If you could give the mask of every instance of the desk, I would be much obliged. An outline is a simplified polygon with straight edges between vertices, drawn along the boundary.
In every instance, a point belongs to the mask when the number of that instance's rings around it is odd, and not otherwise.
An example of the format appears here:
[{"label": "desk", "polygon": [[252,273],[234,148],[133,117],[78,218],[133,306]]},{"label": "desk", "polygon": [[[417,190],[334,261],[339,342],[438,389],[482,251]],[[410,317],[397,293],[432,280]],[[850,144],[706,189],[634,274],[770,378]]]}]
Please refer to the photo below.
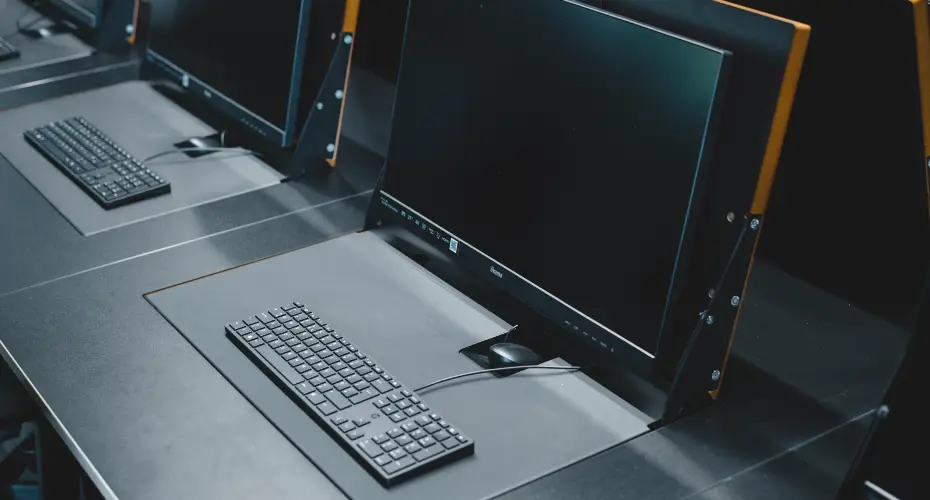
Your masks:
[{"label": "desk", "polygon": [[0,36],[7,35],[7,39],[21,51],[21,58],[0,62],[0,110],[8,109],[52,96],[81,91],[134,78],[138,73],[140,51],[126,50],[120,53],[108,53],[96,52],[93,47],[71,34],[59,34],[46,39],[35,40],[16,34],[16,22],[22,15],[25,23],[39,15],[19,0],[0,0]]},{"label": "desk", "polygon": [[[358,226],[366,199],[355,197],[192,241],[5,295],[0,300],[0,335],[4,356],[29,383],[30,389],[82,465],[104,490],[122,498],[272,498],[302,492],[313,498],[341,498],[341,494],[144,300],[142,293],[325,239]],[[822,498],[842,480],[842,467],[854,450],[860,431],[853,419],[860,418],[878,401],[903,347],[903,335],[894,328],[772,268],[761,266],[754,273],[738,344],[727,374],[726,397],[709,409],[508,493],[504,498],[714,498],[758,493],[761,480],[773,497]],[[787,363],[784,355],[804,339],[819,338],[813,349],[794,351]]]},{"label": "desk", "polygon": [[[108,498],[345,498],[338,490],[248,402],[142,297],[147,292],[332,238],[359,228],[368,199],[358,187],[371,182],[380,162],[376,156],[346,141],[340,156],[340,175],[308,180],[303,188],[281,185],[198,208],[198,214],[173,214],[89,237],[80,237],[10,166],[0,161],[0,254],[0,353],[24,381],[32,396],[81,465]],[[878,402],[905,344],[903,332],[761,262],[754,268],[721,400],[710,408],[505,494],[507,499],[619,498],[642,499],[697,498],[826,498],[837,488],[862,432],[865,414]],[[297,209],[292,204],[305,187],[317,196]]]}]

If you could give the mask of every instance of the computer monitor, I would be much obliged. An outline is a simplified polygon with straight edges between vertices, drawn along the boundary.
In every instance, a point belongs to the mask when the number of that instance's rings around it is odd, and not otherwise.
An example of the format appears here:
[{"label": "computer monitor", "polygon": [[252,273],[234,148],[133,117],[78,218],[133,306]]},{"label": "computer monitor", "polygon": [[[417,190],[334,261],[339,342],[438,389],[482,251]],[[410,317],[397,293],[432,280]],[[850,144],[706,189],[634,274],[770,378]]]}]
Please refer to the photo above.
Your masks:
[{"label": "computer monitor", "polygon": [[103,22],[104,10],[104,0],[49,0],[49,3],[60,9],[72,19],[82,24],[87,27],[94,29],[98,28]]},{"label": "computer monitor", "polygon": [[669,307],[675,300],[692,225],[700,206],[702,177],[711,152],[715,116],[721,100],[729,52],[569,0],[512,0],[491,2],[414,0],[411,4],[396,99],[392,133],[378,203],[384,222],[403,224],[445,252],[457,265],[482,277],[570,333],[613,356],[633,356],[647,363],[654,358]]},{"label": "computer monitor", "polygon": [[155,5],[147,58],[174,78],[194,96],[201,99],[246,128],[282,147],[292,145],[298,125],[298,103],[303,74],[304,55],[307,43],[311,0],[276,0],[268,2],[257,2],[250,0],[168,0]]}]

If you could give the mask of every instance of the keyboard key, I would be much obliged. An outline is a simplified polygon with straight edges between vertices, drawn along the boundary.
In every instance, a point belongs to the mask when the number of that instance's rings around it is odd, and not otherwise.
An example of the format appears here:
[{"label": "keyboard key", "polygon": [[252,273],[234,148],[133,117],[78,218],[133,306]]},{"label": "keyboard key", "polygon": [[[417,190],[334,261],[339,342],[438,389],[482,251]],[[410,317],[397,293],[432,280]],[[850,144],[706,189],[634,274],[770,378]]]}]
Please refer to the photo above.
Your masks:
[{"label": "keyboard key", "polygon": [[362,437],[364,437],[364,433],[357,429],[350,431],[345,435],[351,440],[356,440]]},{"label": "keyboard key", "polygon": [[380,455],[384,453],[378,445],[369,439],[365,439],[358,442],[357,446],[370,458],[375,458]]},{"label": "keyboard key", "polygon": [[337,391],[334,390],[324,393],[325,397],[335,406],[340,410],[348,408],[353,405],[344,396]]},{"label": "keyboard key", "polygon": [[363,417],[359,417],[351,421],[358,427],[362,427],[370,423],[369,419]]},{"label": "keyboard key", "polygon": [[327,401],[323,395],[317,391],[314,391],[307,394],[306,397],[313,405],[318,405]]},{"label": "keyboard key", "polygon": [[354,395],[349,398],[353,404],[357,404],[377,396],[378,393],[372,389],[368,388],[361,391]]},{"label": "keyboard key", "polygon": [[380,444],[378,445],[382,444],[390,439],[386,434],[378,434],[380,435],[373,436],[372,439],[375,443]]},{"label": "keyboard key", "polygon": [[386,383],[382,380],[376,380],[371,382],[371,386],[382,394],[388,392],[393,389]]},{"label": "keyboard key", "polygon": [[432,423],[423,428],[427,433],[433,434],[441,430],[441,428],[438,424]]},{"label": "keyboard key", "polygon": [[337,426],[343,432],[347,432],[351,430],[356,428],[356,425],[351,421],[347,421]]},{"label": "keyboard key", "polygon": [[413,420],[420,425],[420,426],[425,427],[431,424],[432,424],[432,419],[425,415],[420,416]]},{"label": "keyboard key", "polygon": [[410,433],[419,429],[419,426],[414,422],[408,422],[400,426],[403,431]]},{"label": "keyboard key", "polygon": [[423,447],[426,448],[438,444],[435,439],[429,436],[426,437],[420,439],[416,441]]},{"label": "keyboard key", "polygon": [[394,423],[398,423],[403,421],[408,417],[401,412],[399,412],[390,416],[390,418]]},{"label": "keyboard key", "polygon": [[445,448],[441,446],[431,446],[431,447],[422,449],[412,454],[412,455],[418,462],[426,460],[435,456],[443,452]]},{"label": "keyboard key", "polygon": [[302,382],[298,384],[295,387],[298,391],[305,395],[310,393],[314,391],[314,387],[310,384],[307,382]]},{"label": "keyboard key", "polygon": [[400,446],[405,446],[414,441],[411,437],[407,435],[403,435],[403,436],[398,437],[395,441],[396,444]]},{"label": "keyboard key", "polygon": [[396,438],[403,435],[405,431],[399,428],[395,428],[388,431],[387,435],[392,438]]},{"label": "keyboard key", "polygon": [[398,460],[390,463],[384,466],[383,469],[387,474],[393,474],[403,469],[414,465],[415,462],[410,456],[406,456]]},{"label": "keyboard key", "polygon": [[340,415],[338,415],[331,418],[331,422],[335,425],[339,425],[347,421],[347,418]]},{"label": "keyboard key", "polygon": [[402,457],[407,455],[407,453],[404,449],[394,445],[389,451],[389,455],[391,458],[396,460]]},{"label": "keyboard key", "polygon": [[276,369],[280,374],[284,376],[291,385],[295,385],[303,381],[303,378],[285,361],[267,345],[263,345],[255,348],[255,352],[259,353],[262,357]]},{"label": "keyboard key", "polygon": [[375,463],[380,466],[384,466],[392,462],[394,460],[388,455],[382,455],[376,458],[375,459]]},{"label": "keyboard key", "polygon": [[327,416],[337,411],[335,407],[334,407],[328,402],[324,402],[316,407],[320,412]]},{"label": "keyboard key", "polygon": [[446,448],[446,449],[450,449],[454,448],[460,444],[455,438],[449,438],[441,441],[442,446]]},{"label": "keyboard key", "polygon": [[428,435],[424,430],[420,429],[417,429],[409,433],[410,437],[411,437],[416,440],[419,440],[428,436]]},{"label": "keyboard key", "polygon": [[404,446],[403,449],[408,453],[414,453],[422,449],[422,447],[417,443],[415,441]]},{"label": "keyboard key", "polygon": [[433,438],[441,442],[452,437],[449,433],[443,430],[433,434]]}]

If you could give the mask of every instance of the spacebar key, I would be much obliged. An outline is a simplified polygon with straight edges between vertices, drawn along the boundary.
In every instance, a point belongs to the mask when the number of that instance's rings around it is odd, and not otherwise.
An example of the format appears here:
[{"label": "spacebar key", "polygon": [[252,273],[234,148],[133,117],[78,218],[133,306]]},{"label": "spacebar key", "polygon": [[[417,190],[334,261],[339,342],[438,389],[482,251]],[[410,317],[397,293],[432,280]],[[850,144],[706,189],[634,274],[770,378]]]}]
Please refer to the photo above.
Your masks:
[{"label": "spacebar key", "polygon": [[288,380],[291,385],[295,385],[304,381],[303,377],[297,372],[282,358],[271,348],[266,343],[254,349],[282,375]]}]

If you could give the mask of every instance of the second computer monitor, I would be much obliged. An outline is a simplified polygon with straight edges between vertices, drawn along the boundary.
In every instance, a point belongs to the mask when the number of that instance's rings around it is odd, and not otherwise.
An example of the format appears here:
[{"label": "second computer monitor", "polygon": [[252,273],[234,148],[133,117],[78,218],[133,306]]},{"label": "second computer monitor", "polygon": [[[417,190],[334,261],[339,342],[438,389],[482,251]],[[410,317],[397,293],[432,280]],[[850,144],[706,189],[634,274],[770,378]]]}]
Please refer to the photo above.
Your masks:
[{"label": "second computer monitor", "polygon": [[71,18],[90,28],[98,28],[103,20],[104,0],[49,0],[49,3],[57,7],[66,13]]},{"label": "second computer monitor", "polygon": [[171,0],[154,5],[151,39],[147,58],[174,77],[195,96],[207,102],[242,125],[279,146],[288,146],[293,142],[298,122],[298,103],[308,31],[310,0],[277,0],[266,2],[250,0]]}]

